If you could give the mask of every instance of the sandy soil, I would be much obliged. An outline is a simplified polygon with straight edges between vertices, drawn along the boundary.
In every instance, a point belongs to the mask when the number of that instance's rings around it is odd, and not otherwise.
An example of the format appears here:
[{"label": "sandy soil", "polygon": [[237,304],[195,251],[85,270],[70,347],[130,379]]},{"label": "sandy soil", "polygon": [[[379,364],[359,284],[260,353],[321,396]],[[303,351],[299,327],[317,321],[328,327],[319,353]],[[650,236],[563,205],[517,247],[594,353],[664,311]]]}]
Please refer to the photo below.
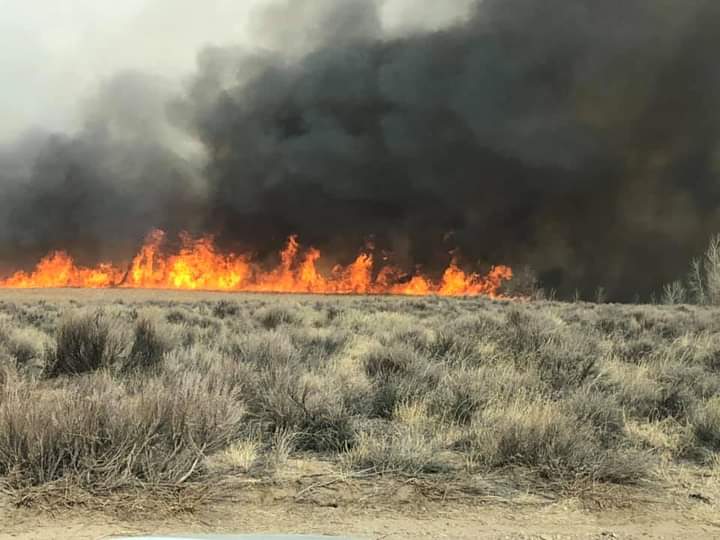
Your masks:
[{"label": "sandy soil", "polygon": [[100,539],[120,535],[183,533],[313,533],[350,536],[362,539],[469,539],[576,538],[720,538],[720,484],[715,477],[698,476],[691,471],[674,471],[672,477],[641,488],[596,488],[586,493],[563,497],[510,482],[506,478],[478,479],[472,485],[428,483],[414,479],[346,478],[324,473],[322,464],[299,463],[282,477],[266,481],[238,478],[186,512],[167,512],[168,506],[156,505],[152,498],[123,499],[123,509],[105,501],[106,510],[74,509],[59,510],[53,499],[35,502],[31,508],[20,508],[8,496],[0,506],[0,540]]},{"label": "sandy soil", "polygon": [[264,532],[342,534],[371,539],[449,538],[461,540],[484,538],[720,538],[720,524],[696,519],[679,510],[671,511],[647,510],[589,512],[568,504],[529,509],[513,506],[481,506],[431,505],[421,508],[327,508],[297,504],[256,504],[222,505],[191,516],[153,520],[125,519],[87,512],[52,515],[30,511],[14,511],[3,515],[0,539],[100,539],[119,534],[201,533],[216,532],[235,533]]}]

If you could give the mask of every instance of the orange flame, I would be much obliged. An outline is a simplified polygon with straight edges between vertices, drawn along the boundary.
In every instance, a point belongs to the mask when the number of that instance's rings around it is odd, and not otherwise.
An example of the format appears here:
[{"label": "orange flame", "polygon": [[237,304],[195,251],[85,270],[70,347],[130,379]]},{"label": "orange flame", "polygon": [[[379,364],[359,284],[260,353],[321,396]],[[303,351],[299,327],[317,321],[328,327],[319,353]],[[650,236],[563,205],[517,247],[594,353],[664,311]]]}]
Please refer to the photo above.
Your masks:
[{"label": "orange flame", "polygon": [[54,252],[42,259],[31,273],[21,271],[0,282],[0,288],[62,288],[66,287],[99,288],[117,287],[252,292],[308,293],[331,294],[383,294],[406,295],[475,296],[482,295],[497,297],[503,283],[512,278],[512,270],[505,266],[496,266],[485,276],[464,272],[453,260],[438,283],[422,275],[408,276],[395,267],[385,266],[375,271],[373,254],[363,252],[348,266],[335,266],[327,277],[318,268],[322,253],[313,247],[302,252],[297,237],[292,236],[280,254],[280,265],[267,272],[247,254],[219,253],[211,237],[194,238],[186,234],[181,235],[181,248],[174,254],[167,254],[162,251],[165,235],[162,231],[152,231],[126,271],[107,262],[92,268],[78,266],[66,252]]}]

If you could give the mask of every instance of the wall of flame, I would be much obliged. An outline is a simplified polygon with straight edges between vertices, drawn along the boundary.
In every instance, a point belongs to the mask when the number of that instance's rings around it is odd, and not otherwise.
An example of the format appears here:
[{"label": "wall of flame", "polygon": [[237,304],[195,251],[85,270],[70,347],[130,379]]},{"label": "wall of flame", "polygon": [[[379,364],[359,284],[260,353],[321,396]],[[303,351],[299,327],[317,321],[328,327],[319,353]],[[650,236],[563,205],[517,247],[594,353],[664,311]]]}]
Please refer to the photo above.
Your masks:
[{"label": "wall of flame", "polygon": [[175,253],[167,253],[163,248],[166,233],[156,230],[150,234],[128,268],[122,268],[106,262],[92,267],[79,266],[67,252],[56,251],[43,258],[31,272],[18,271],[0,283],[1,288],[130,288],[285,293],[425,295],[456,296],[499,296],[503,283],[513,277],[512,269],[506,266],[495,266],[488,274],[466,273],[452,260],[439,280],[435,281],[421,274],[409,275],[398,268],[389,265],[377,266],[372,252],[360,253],[349,266],[335,265],[326,276],[318,268],[322,255],[317,248],[302,250],[297,237],[291,236],[280,254],[280,263],[270,270],[264,269],[247,254],[221,253],[211,237],[194,238],[186,234],[181,236],[181,248]]}]

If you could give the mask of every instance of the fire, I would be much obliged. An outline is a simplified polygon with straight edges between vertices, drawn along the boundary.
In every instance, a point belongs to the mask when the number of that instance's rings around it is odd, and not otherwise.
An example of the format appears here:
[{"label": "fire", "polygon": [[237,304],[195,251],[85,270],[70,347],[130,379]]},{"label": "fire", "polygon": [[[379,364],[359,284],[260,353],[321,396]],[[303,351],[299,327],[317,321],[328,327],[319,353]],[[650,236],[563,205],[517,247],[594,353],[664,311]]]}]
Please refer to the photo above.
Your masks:
[{"label": "fire", "polygon": [[163,249],[165,233],[154,230],[126,269],[107,263],[102,263],[93,268],[78,266],[69,254],[61,251],[51,253],[41,260],[32,272],[19,272],[0,282],[0,288],[62,288],[66,287],[89,288],[142,288],[252,292],[339,294],[369,294],[467,296],[483,295],[497,297],[504,282],[512,278],[512,270],[506,266],[496,266],[485,277],[475,273],[466,273],[453,260],[437,283],[420,273],[410,277],[397,268],[387,265],[377,268],[372,252],[361,253],[349,266],[337,265],[325,274],[320,270],[322,253],[314,248],[302,250],[297,237],[291,236],[280,254],[280,263],[275,269],[267,270],[253,260],[250,255],[219,252],[211,237],[194,238],[186,234],[181,235],[181,248],[175,253],[168,253]]}]

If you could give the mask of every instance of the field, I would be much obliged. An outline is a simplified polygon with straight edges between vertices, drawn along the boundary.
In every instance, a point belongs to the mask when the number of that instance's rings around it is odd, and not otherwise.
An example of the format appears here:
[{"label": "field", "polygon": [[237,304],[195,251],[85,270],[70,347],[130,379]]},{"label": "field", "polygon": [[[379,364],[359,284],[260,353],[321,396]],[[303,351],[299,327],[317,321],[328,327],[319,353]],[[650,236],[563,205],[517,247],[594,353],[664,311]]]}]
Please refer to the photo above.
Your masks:
[{"label": "field", "polygon": [[[387,538],[442,537],[434,520],[454,518],[454,538],[477,538],[479,524],[491,522],[486,537],[517,532],[513,525],[537,532],[574,530],[578,535],[598,535],[608,527],[619,535],[654,534],[662,522],[678,534],[720,534],[716,517],[720,502],[720,310],[693,306],[639,306],[470,299],[192,294],[149,291],[58,291],[3,291],[0,300],[0,475],[4,497],[2,519],[18,538],[49,511],[77,525],[86,515],[112,515],[113,531],[136,530],[139,516],[166,530],[180,523],[198,530],[222,530],[236,525],[254,530],[295,529],[357,533],[370,529]],[[262,508],[298,514],[295,522],[269,520]],[[245,508],[246,522],[218,516],[218,508]]]}]

